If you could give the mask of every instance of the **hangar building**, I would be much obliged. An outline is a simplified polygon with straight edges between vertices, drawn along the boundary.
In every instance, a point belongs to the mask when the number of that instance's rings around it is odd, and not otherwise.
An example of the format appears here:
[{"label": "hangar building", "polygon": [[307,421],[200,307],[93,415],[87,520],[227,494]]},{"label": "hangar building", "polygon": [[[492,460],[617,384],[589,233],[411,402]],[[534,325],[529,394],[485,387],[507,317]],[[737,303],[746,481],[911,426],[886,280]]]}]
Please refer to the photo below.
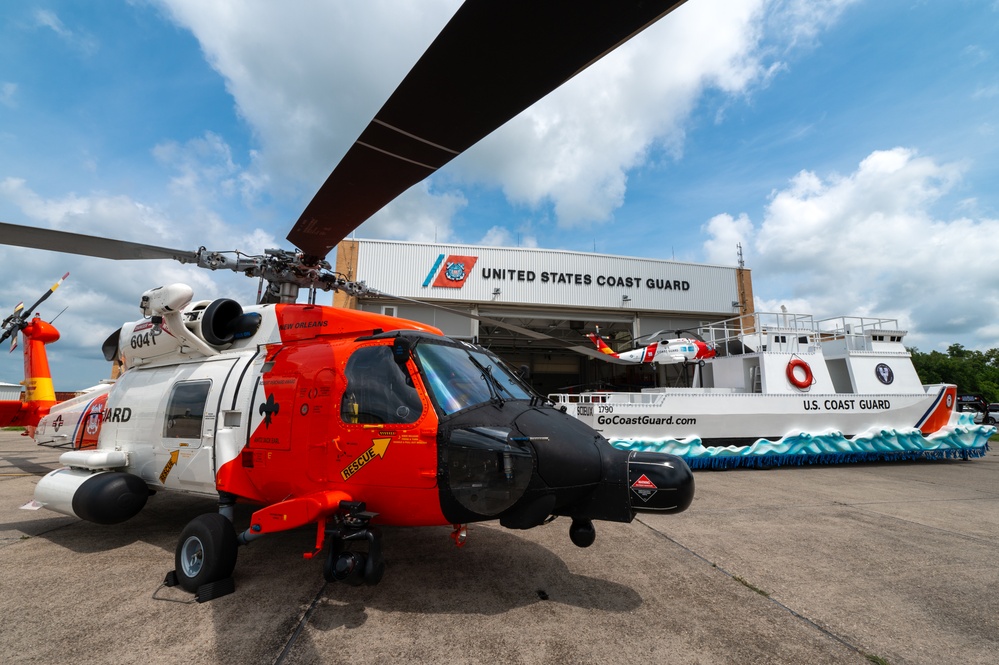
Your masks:
[{"label": "hangar building", "polygon": [[[599,330],[612,348],[621,352],[649,342],[643,336],[666,330],[669,335],[752,312],[751,271],[742,268],[554,250],[510,248],[372,240],[344,240],[337,247],[336,270],[351,279],[409,301],[370,296],[355,298],[336,293],[336,305],[398,316],[434,325],[453,338],[476,341],[494,352],[514,367],[528,366],[532,383],[542,394],[605,387],[635,389],[655,385],[667,385],[682,379],[679,367],[622,366],[605,362],[567,349],[569,345],[591,346],[585,335]],[[531,337],[467,315],[499,321],[548,336],[545,340]]]}]

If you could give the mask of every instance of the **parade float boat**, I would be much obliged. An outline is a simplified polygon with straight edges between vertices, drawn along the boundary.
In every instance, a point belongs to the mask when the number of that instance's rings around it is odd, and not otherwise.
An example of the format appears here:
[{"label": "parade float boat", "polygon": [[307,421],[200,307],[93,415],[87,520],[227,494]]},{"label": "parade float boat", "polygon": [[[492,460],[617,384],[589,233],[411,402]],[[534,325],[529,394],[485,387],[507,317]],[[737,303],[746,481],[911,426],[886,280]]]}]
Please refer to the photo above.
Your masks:
[{"label": "parade float boat", "polygon": [[857,317],[816,320],[809,315],[754,313],[702,327],[698,335],[716,351],[714,357],[688,364],[681,373],[687,386],[650,388],[637,393],[607,392],[549,395],[551,400],[600,432],[617,447],[637,451],[660,451],[682,456],[692,468],[767,467],[788,464],[832,463],[910,459],[971,458],[984,456],[995,427],[975,424],[970,416],[956,411],[957,389],[952,384],[922,385],[903,341],[905,334],[895,320]]}]

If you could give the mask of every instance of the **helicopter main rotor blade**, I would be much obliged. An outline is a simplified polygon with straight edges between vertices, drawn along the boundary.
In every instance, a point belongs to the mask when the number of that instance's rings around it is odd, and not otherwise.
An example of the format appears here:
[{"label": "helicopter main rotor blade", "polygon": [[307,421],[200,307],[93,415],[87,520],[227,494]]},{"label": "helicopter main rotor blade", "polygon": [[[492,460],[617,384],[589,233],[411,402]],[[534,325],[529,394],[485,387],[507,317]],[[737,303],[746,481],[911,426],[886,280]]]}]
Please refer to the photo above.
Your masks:
[{"label": "helicopter main rotor blade", "polygon": [[189,251],[172,249],[126,241],[108,239],[69,232],[23,226],[0,222],[0,243],[10,245],[116,260],[174,259],[183,263],[197,263],[199,254]]},{"label": "helicopter main rotor blade", "polygon": [[466,0],[329,176],[286,238],[313,260],[326,256],[336,244],[382,207],[598,59],[682,4],[683,0]]}]

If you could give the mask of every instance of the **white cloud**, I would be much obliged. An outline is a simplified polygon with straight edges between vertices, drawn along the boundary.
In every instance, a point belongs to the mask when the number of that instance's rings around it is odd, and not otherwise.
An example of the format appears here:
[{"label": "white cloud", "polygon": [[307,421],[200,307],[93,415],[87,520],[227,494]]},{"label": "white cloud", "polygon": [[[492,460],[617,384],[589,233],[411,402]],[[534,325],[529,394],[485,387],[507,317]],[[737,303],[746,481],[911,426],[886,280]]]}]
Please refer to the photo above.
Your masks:
[{"label": "white cloud", "polygon": [[[854,0],[807,2],[803,0],[700,0],[684,5],[493,134],[446,169],[435,183],[475,183],[502,190],[512,203],[551,207],[561,227],[609,220],[625,198],[628,171],[644,163],[655,148],[679,157],[683,148],[685,122],[702,92],[711,86],[730,94],[746,94],[781,70],[777,54],[797,43],[811,41]],[[160,0],[170,18],[196,35],[209,62],[223,76],[240,112],[262,144],[255,168],[270,175],[269,186],[307,200],[458,6],[457,0],[305,3],[251,3]],[[397,224],[383,222],[366,225],[365,232],[400,231]],[[764,28],[778,29],[780,48],[764,44]],[[414,225],[412,238],[427,236],[427,222]]]},{"label": "white cloud", "polygon": [[356,236],[361,237],[406,240],[421,242],[445,242],[454,240],[451,220],[457,212],[467,206],[467,199],[459,192],[432,193],[426,181],[409,189],[364,223],[357,229]]},{"label": "white cloud", "polygon": [[731,92],[742,90],[765,75],[765,66],[757,59],[758,23],[764,3],[715,0],[685,5],[489,136],[462,163],[466,179],[498,185],[511,201],[532,206],[550,204],[561,227],[608,220],[623,201],[627,185],[627,172],[645,162],[651,148],[664,148],[677,157],[683,149],[683,127],[699,95],[710,85]]},{"label": "white cloud", "polygon": [[294,179],[275,183],[281,187],[304,183],[308,196],[312,194],[458,6],[457,0],[424,0],[418,3],[402,3],[389,0],[369,0],[365,2],[284,3],[204,2],[197,0],[160,0],[173,20],[196,36],[210,64],[223,76],[241,115],[249,122],[261,144],[260,168]]},{"label": "white cloud", "polygon": [[0,104],[9,108],[14,108],[16,105],[16,100],[15,96],[18,89],[18,84],[11,82],[0,82]]},{"label": "white cloud", "polygon": [[171,235],[168,230],[170,226],[157,210],[121,195],[80,196],[72,192],[59,198],[44,198],[32,190],[22,178],[6,178],[0,182],[0,196],[14,203],[31,221],[42,222],[42,226],[66,231],[79,232],[81,228],[86,228],[88,233],[99,236],[116,234],[125,229],[132,229],[135,236],[141,234],[147,244],[169,241]]},{"label": "white cloud", "polygon": [[[7,309],[20,300],[32,302],[63,273],[70,271],[69,280],[37,311],[48,320],[67,306],[56,326],[68,333],[49,350],[59,390],[78,389],[109,373],[98,349],[106,337],[125,321],[140,319],[138,304],[142,291],[178,281],[192,285],[197,300],[227,297],[253,303],[257,282],[227,271],[213,272],[165,260],[117,261],[0,245],[0,265],[4,266],[5,279],[0,284],[0,307]],[[124,196],[93,193],[86,195],[69,194],[50,198],[38,194],[22,179],[8,178],[0,182],[0,199],[10,202],[20,213],[19,224],[83,233],[97,238],[121,239],[145,244],[195,250],[199,243],[218,250],[240,249],[254,253],[277,245],[272,237],[258,229],[234,228],[223,223],[216,214],[173,217],[158,206]],[[2,367],[4,380],[14,378],[9,364]],[[205,198],[194,189],[194,198]]]},{"label": "white cloud", "polygon": [[973,100],[991,99],[999,97],[999,84],[993,84],[989,85],[984,85],[977,88],[972,95]]},{"label": "white cloud", "polygon": [[516,233],[505,227],[499,226],[492,226],[483,237],[473,244],[495,247],[513,247],[534,248],[538,247],[537,240],[534,236],[528,234]]},{"label": "white cloud", "polygon": [[702,232],[710,237],[704,244],[705,259],[710,263],[725,265],[732,265],[737,254],[737,248],[741,243],[746,256],[747,240],[751,237],[753,230],[752,222],[745,213],[741,214],[737,219],[726,213],[722,213],[711,218],[702,228]]},{"label": "white cloud", "polygon": [[820,33],[836,22],[847,7],[856,3],[860,0],[775,0],[770,3],[767,22],[767,29],[784,36],[785,45],[789,48],[814,45]]},{"label": "white cloud", "polygon": [[[791,179],[786,188],[774,192],[761,223],[755,227],[743,214],[737,220],[726,214],[718,215],[703,227],[706,234],[705,252],[728,245],[739,236],[749,245],[758,307],[786,306],[819,316],[860,315],[896,318],[914,334],[907,341],[918,346],[939,344],[938,340],[974,339],[979,347],[999,346],[994,336],[995,322],[999,317],[999,296],[981,285],[999,283],[999,264],[988,238],[999,237],[999,219],[959,217],[940,219],[933,210],[959,182],[966,167],[957,163],[941,163],[904,148],[871,152],[852,174],[823,176],[804,170]],[[967,201],[957,202],[958,209],[966,207]]]},{"label": "white cloud", "polygon": [[35,25],[49,29],[73,49],[85,55],[93,55],[99,47],[98,41],[91,35],[85,32],[75,31],[67,27],[52,10],[40,9],[34,12]]},{"label": "white cloud", "polygon": [[237,197],[246,205],[252,204],[266,181],[259,175],[246,172],[234,162],[231,148],[214,132],[206,132],[202,137],[190,140],[182,145],[174,141],[163,142],[154,147],[153,154],[160,163],[177,172],[171,179],[170,187],[175,197],[203,207],[210,207],[216,200]]}]

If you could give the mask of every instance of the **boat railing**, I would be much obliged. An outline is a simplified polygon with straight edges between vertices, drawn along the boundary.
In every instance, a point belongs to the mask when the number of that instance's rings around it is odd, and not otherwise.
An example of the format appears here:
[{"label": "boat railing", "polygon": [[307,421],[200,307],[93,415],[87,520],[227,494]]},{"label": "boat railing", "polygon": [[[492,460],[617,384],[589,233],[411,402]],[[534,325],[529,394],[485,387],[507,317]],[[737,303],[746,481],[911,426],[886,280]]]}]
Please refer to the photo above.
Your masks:
[{"label": "boat railing", "polygon": [[723,356],[766,351],[779,351],[795,353],[810,353],[820,346],[840,346],[847,351],[870,351],[873,332],[898,332],[898,322],[894,319],[856,316],[848,317],[835,317],[817,320],[811,315],[782,312],[756,312],[700,326],[698,333],[704,341],[715,346],[718,356]]},{"label": "boat railing", "polygon": [[548,400],[556,404],[595,404],[614,403],[647,404],[651,405],[658,404],[663,398],[661,394],[645,393],[595,392],[597,393],[565,394],[548,394]]},{"label": "boat railing", "polygon": [[825,318],[817,321],[819,330],[820,340],[826,348],[839,347],[846,351],[871,351],[875,332],[890,333],[899,333],[897,319],[854,316],[849,316]]},{"label": "boat railing", "polygon": [[714,346],[718,355],[723,356],[765,351],[769,349],[797,353],[806,353],[814,350],[818,342],[817,326],[812,315],[783,312],[755,312],[700,326],[698,333],[704,341]]}]

